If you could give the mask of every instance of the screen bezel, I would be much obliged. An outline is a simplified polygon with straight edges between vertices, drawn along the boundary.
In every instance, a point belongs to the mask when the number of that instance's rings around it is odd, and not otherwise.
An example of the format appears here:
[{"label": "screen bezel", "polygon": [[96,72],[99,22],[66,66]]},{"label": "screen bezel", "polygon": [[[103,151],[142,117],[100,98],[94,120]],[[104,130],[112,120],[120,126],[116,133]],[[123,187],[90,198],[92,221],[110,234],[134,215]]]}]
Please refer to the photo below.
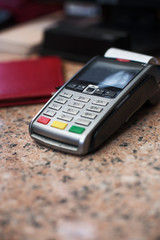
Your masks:
[{"label": "screen bezel", "polygon": [[[89,85],[89,84],[97,86],[102,89],[112,89],[118,92],[122,91],[127,86],[144,68],[146,64],[134,61],[130,61],[125,59],[105,58],[105,57],[98,56],[93,59],[86,65],[84,67],[71,81],[72,83],[79,84],[85,84]],[[106,63],[106,67],[108,63],[109,64],[113,64],[114,68],[117,63],[119,65],[117,66],[130,67],[128,68],[132,67],[136,69],[136,67],[138,71],[139,70],[134,76],[124,87],[124,88],[120,88],[106,85],[100,84],[96,84],[95,82],[89,81],[79,80],[79,77],[83,74],[88,71],[88,69],[92,67],[97,61],[101,61]]]}]

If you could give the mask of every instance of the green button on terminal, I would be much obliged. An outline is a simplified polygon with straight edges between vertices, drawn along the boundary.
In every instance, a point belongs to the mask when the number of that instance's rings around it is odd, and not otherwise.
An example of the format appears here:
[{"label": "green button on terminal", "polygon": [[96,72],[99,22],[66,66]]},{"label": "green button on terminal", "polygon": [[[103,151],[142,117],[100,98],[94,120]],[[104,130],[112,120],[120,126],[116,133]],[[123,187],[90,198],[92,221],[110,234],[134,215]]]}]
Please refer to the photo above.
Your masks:
[{"label": "green button on terminal", "polygon": [[84,132],[85,128],[73,125],[72,127],[71,125],[71,129],[70,127],[69,132],[77,133],[78,134],[82,134]]}]

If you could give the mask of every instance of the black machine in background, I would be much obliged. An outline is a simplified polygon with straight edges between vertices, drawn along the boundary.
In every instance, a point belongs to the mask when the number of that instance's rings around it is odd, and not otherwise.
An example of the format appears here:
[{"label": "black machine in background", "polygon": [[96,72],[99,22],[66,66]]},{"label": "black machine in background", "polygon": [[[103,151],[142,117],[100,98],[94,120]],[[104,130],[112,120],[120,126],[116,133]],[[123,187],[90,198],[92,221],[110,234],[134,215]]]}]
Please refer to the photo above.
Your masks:
[{"label": "black machine in background", "polygon": [[156,55],[160,54],[160,0],[140,0],[142,1],[134,0],[107,0],[67,1],[61,0],[64,5],[64,12],[65,17],[55,25],[44,32],[44,39],[42,47],[42,54],[57,54],[65,58],[84,62],[96,55],[103,55],[106,50],[111,47],[115,47],[123,49],[130,50],[147,54]]}]

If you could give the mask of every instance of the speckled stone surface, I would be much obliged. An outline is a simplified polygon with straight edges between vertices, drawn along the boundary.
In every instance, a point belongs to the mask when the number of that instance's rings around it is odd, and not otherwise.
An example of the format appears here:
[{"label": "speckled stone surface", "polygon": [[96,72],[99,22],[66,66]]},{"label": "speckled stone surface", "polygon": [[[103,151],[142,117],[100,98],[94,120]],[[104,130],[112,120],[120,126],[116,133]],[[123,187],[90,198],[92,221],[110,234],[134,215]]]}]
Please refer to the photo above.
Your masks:
[{"label": "speckled stone surface", "polygon": [[[34,116],[40,109],[43,105],[29,105],[31,106],[12,107],[0,109],[0,240],[96,240],[160,240],[160,105],[152,107],[145,106],[140,110],[120,129],[95,153],[81,157],[71,155],[52,150],[36,143],[29,135],[28,130],[28,124]],[[81,65],[65,62],[64,66],[67,80]]]}]

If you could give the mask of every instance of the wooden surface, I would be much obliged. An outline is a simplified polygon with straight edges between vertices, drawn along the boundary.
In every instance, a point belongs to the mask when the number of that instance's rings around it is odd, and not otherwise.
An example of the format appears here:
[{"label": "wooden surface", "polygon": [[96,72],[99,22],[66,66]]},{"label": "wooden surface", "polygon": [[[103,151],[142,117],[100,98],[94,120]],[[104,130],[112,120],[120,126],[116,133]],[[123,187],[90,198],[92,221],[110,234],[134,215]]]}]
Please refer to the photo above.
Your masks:
[{"label": "wooden surface", "polygon": [[25,55],[29,54],[39,47],[41,43],[43,40],[44,34],[44,30],[49,27],[54,25],[62,16],[62,15],[61,11],[57,13],[53,13],[46,16],[43,16],[27,22],[26,23],[22,23],[12,27],[6,29],[0,32],[0,52],[6,52],[15,54],[17,53],[22,56]]},{"label": "wooden surface", "polygon": [[[29,136],[28,129],[29,122],[40,109],[42,104],[37,105],[19,106],[0,109],[0,240],[116,240],[160,240],[160,105],[152,107],[144,106],[95,153],[82,157],[75,156],[55,151],[38,144]],[[83,65],[81,64],[64,61],[63,66],[65,80],[67,80]],[[20,59],[20,57],[7,54],[0,54],[0,61],[7,61],[11,59]]]}]

